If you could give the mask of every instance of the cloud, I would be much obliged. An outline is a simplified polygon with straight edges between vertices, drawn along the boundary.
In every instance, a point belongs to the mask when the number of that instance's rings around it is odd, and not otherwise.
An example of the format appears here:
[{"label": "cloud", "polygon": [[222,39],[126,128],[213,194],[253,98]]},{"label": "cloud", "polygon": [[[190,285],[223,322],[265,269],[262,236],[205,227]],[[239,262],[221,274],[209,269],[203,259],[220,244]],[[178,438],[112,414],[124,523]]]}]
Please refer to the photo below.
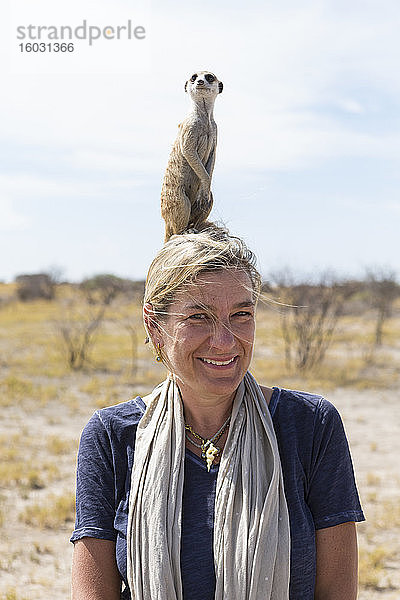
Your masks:
[{"label": "cloud", "polygon": [[28,201],[35,198],[56,198],[62,196],[71,196],[71,194],[75,194],[79,191],[85,194],[97,194],[100,190],[92,188],[92,182],[88,181],[80,182],[76,180],[70,181],[63,181],[63,179],[57,176],[53,176],[24,174],[0,174],[0,187],[11,197]]},{"label": "cloud", "polygon": [[149,184],[149,180],[142,174],[119,172],[118,170],[104,173],[104,167],[101,162],[97,162],[96,166],[104,175],[103,180],[95,173],[90,177],[80,177],[76,174],[73,178],[68,172],[62,177],[55,174],[51,176],[46,174],[39,175],[25,174],[0,174],[0,187],[7,198],[0,207],[0,217],[7,225],[8,230],[11,224],[14,228],[28,227],[29,220],[21,216],[13,206],[19,204],[26,207],[30,215],[35,213],[34,206],[41,206],[43,210],[50,202],[53,207],[53,212],[57,210],[57,203],[61,202],[61,206],[82,204],[82,202],[89,202],[99,205],[105,203],[139,205],[142,201],[141,195],[133,191],[145,189]]},{"label": "cloud", "polygon": [[[319,115],[304,111],[265,114],[262,118],[254,114],[249,114],[245,122],[237,122],[234,129],[224,120],[222,124],[222,132],[219,153],[220,166],[224,169],[246,167],[277,170],[306,169],[315,168],[332,159],[345,158],[373,158],[397,160],[400,149],[400,134],[396,131],[378,135],[364,131],[352,130],[328,115]],[[246,138],[246,144],[237,143]]]},{"label": "cloud", "polygon": [[[3,144],[9,140],[35,148],[40,144],[61,149],[74,149],[88,167],[95,155],[109,169],[123,169],[133,157],[137,169],[149,170],[151,164],[164,165],[179,122],[187,110],[188,102],[183,90],[184,77],[195,68],[209,65],[224,81],[226,88],[216,104],[216,117],[231,151],[220,157],[225,165],[251,167],[255,163],[266,168],[287,168],[311,165],[313,161],[337,156],[338,152],[370,154],[390,151],[396,140],[387,135],[380,145],[374,136],[362,136],[352,128],[348,115],[369,117],[364,108],[369,94],[378,89],[394,96],[399,92],[400,82],[396,75],[399,45],[395,17],[399,12],[396,3],[384,2],[385,11],[368,2],[352,8],[341,3],[315,2],[268,4],[256,2],[245,7],[234,2],[229,4],[229,23],[227,19],[227,3],[212,4],[212,18],[205,18],[210,2],[190,7],[179,2],[164,5],[155,1],[149,17],[149,44],[152,56],[152,64],[140,75],[123,75],[15,76],[10,78],[0,99],[0,110],[9,117],[3,124]],[[72,15],[83,15],[91,3],[74,2]],[[129,12],[127,4],[121,1],[115,8],[116,17]],[[41,0],[42,11],[49,8],[49,14],[58,14],[54,4]],[[101,15],[113,14],[103,2]],[[334,117],[330,113],[334,104],[341,109]],[[65,5],[59,17],[68,18]],[[347,118],[341,121],[340,112]]]},{"label": "cloud", "polygon": [[[311,187],[319,198],[326,196],[326,175],[331,176],[331,185],[340,181],[340,192],[356,188],[361,198],[370,193],[379,200],[382,219],[394,224],[398,180],[392,175],[389,188],[382,186],[382,175],[389,160],[395,172],[400,149],[397,109],[400,86],[398,71],[400,6],[397,0],[352,0],[311,0],[253,1],[245,5],[236,0],[194,2],[143,0],[152,9],[145,12],[151,61],[138,73],[120,72],[136,58],[129,51],[111,74],[3,75],[0,109],[3,117],[0,139],[0,155],[4,172],[0,179],[3,196],[0,213],[8,227],[26,227],[37,217],[27,204],[32,197],[38,199],[37,206],[50,208],[46,225],[60,214],[67,196],[81,209],[79,223],[84,227],[88,212],[97,206],[116,208],[116,202],[135,207],[132,244],[139,243],[140,251],[121,251],[117,213],[112,227],[105,216],[104,235],[115,240],[115,255],[134,256],[138,273],[152,240],[160,239],[159,191],[166,162],[179,124],[190,106],[183,89],[185,78],[196,68],[211,68],[224,82],[224,91],[216,101],[215,116],[220,130],[214,183],[219,199],[214,210],[224,219],[232,219],[237,209],[223,199],[238,193],[263,199],[257,205],[258,223],[249,214],[249,240],[260,223],[268,222],[268,204],[263,197],[271,193],[270,180],[281,182],[275,190],[285,208],[293,186],[307,199]],[[89,18],[136,19],[141,10],[127,0],[95,2],[85,0],[57,3],[51,0],[25,1],[34,15],[68,21]],[[311,220],[305,211],[297,219],[287,252],[292,254],[297,232]],[[58,218],[57,229],[61,255],[63,218]],[[238,207],[235,225],[240,232],[244,219]],[[90,223],[100,224],[101,215],[93,210]],[[10,0],[10,4],[17,12],[22,0]],[[59,262],[71,262],[70,248]],[[16,207],[22,206],[30,216],[28,220]],[[76,257],[76,270],[85,268]],[[360,168],[355,175],[351,170],[355,163]],[[269,177],[267,190],[262,186]]]},{"label": "cloud", "polygon": [[366,112],[365,108],[361,105],[361,103],[356,100],[355,100],[348,98],[344,98],[346,99],[339,100],[338,103],[339,108],[343,110],[343,111],[351,114],[360,115],[364,114]]},{"label": "cloud", "polygon": [[[81,169],[88,169],[97,170],[117,175],[121,174],[130,175],[134,173],[149,174],[154,174],[154,160],[150,161],[150,157],[143,155],[136,155],[128,150],[125,153],[121,152],[112,152],[90,149],[78,149],[71,157],[70,161],[72,165]],[[131,181],[132,186],[136,187],[139,183],[138,179]]]},{"label": "cloud", "polygon": [[385,207],[391,212],[395,213],[396,215],[400,215],[400,201],[392,200],[394,201],[386,203]]},{"label": "cloud", "polygon": [[23,231],[29,228],[29,219],[24,215],[18,212],[13,205],[11,200],[4,197],[0,199],[0,231],[5,232],[12,232]]}]

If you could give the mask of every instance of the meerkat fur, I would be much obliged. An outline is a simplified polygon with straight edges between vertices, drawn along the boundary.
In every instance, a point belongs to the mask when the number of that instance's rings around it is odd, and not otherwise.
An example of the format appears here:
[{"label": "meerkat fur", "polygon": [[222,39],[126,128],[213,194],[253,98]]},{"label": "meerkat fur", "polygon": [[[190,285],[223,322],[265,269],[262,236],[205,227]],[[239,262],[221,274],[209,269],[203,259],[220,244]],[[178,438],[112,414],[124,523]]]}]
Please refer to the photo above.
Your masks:
[{"label": "meerkat fur", "polygon": [[217,126],[214,120],[213,113],[215,99],[222,91],[223,85],[214,74],[208,71],[197,71],[185,82],[185,90],[190,96],[192,103],[192,110],[179,126],[179,130],[170,155],[163,181],[161,195],[161,214],[165,222],[165,242],[174,234],[179,234],[188,229],[198,230],[204,228],[207,224],[207,219],[212,209],[213,199],[211,188],[211,182],[215,161],[217,138]]}]

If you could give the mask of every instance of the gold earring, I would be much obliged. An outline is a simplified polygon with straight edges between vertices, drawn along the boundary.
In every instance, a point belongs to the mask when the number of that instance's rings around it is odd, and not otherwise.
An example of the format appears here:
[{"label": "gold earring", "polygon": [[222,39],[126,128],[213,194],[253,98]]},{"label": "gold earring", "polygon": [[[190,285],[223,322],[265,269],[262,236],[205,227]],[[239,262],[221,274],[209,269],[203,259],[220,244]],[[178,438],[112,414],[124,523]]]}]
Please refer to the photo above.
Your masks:
[{"label": "gold earring", "polygon": [[162,361],[161,348],[160,343],[157,343],[156,350],[156,360],[157,362],[161,362]]}]

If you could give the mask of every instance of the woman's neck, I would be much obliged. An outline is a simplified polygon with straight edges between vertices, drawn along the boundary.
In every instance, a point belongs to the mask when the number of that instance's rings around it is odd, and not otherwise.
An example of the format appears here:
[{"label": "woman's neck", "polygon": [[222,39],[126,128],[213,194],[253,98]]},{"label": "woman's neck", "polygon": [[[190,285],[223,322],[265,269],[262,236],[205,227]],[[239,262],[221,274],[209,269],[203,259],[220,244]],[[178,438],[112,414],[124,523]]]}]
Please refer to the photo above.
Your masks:
[{"label": "woman's neck", "polygon": [[212,437],[225,422],[230,415],[232,410],[232,406],[234,395],[226,398],[220,398],[213,401],[209,399],[196,399],[187,394],[180,394],[183,402],[185,423],[191,426],[198,434],[206,439]]}]

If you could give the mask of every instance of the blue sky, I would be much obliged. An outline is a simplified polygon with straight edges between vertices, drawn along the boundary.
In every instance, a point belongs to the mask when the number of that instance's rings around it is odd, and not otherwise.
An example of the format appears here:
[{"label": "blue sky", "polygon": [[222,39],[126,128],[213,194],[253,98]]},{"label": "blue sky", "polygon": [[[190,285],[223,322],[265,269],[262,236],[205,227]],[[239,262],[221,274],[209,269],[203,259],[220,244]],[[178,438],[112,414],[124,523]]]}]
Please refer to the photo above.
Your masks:
[{"label": "blue sky", "polygon": [[[102,271],[141,279],[164,236],[158,203],[163,173],[178,124],[190,107],[182,86],[188,75],[200,68],[212,69],[224,83],[224,91],[216,100],[215,115],[219,130],[217,158],[213,181],[215,220],[223,220],[235,234],[242,235],[257,253],[263,274],[286,266],[303,273],[333,269],[344,275],[362,275],[366,267],[381,266],[395,270],[400,278],[400,138],[398,58],[400,54],[400,5],[394,1],[259,1],[247,2],[150,2],[71,0],[54,3],[49,0],[10,0],[8,10],[9,37],[2,41],[2,81],[0,141],[0,280],[11,280],[17,274],[44,270],[56,265],[73,281]],[[57,63],[53,57],[17,55],[14,31],[16,23],[25,24],[36,18],[39,23],[79,24],[84,19],[108,24],[129,19],[146,26],[147,38],[139,43],[102,42]]]}]

